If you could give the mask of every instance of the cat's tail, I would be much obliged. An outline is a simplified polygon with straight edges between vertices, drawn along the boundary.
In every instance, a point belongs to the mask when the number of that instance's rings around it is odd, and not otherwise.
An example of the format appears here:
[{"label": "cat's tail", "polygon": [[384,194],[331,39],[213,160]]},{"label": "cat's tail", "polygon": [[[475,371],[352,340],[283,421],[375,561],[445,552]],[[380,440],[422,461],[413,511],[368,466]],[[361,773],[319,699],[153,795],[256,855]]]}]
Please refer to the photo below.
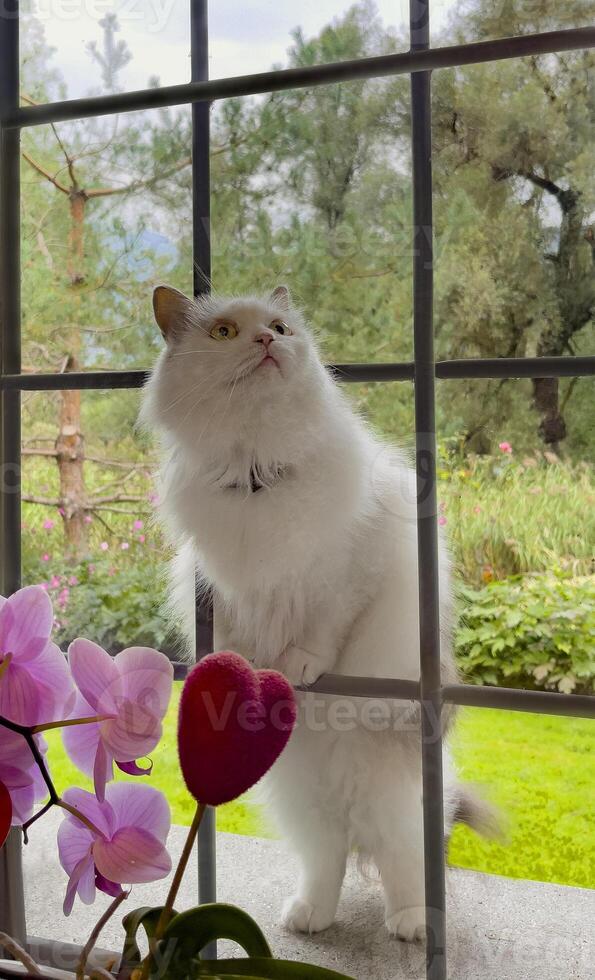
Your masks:
[{"label": "cat's tail", "polygon": [[484,837],[496,839],[504,836],[502,815],[496,807],[483,798],[477,788],[469,784],[458,783],[454,786],[449,800],[445,800],[445,807],[449,829],[457,823],[465,824]]}]

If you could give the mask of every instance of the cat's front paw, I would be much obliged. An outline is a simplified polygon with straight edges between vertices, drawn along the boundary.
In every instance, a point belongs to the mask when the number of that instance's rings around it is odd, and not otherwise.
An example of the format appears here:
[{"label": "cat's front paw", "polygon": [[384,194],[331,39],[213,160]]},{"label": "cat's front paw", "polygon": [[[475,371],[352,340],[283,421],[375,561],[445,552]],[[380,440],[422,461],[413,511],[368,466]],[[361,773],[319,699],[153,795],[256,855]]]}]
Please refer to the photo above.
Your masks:
[{"label": "cat's front paw", "polygon": [[324,673],[324,665],[318,656],[300,647],[293,645],[286,648],[275,667],[282,673],[293,686],[310,686]]},{"label": "cat's front paw", "polygon": [[283,907],[281,916],[282,924],[288,929],[294,932],[313,934],[327,929],[332,923],[334,919],[334,913],[327,910],[320,906],[313,905],[297,896],[293,896],[286,901]]},{"label": "cat's front paw", "polygon": [[386,918],[386,926],[390,935],[406,942],[414,942],[426,939],[425,907],[411,907],[399,910]]}]

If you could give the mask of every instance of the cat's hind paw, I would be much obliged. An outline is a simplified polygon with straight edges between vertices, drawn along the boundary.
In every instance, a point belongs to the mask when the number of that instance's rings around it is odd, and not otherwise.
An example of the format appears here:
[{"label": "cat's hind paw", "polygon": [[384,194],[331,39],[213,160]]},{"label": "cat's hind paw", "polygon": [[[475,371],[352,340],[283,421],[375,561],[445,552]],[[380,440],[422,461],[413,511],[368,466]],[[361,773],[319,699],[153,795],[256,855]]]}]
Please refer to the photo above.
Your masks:
[{"label": "cat's hind paw", "polygon": [[411,907],[402,909],[386,918],[386,926],[390,935],[406,942],[414,942],[423,941],[426,937],[425,912],[425,908],[421,907]]},{"label": "cat's hind paw", "polygon": [[312,934],[320,932],[328,928],[334,920],[334,914],[321,907],[313,905],[294,895],[285,902],[282,910],[281,919],[283,925],[293,932]]}]

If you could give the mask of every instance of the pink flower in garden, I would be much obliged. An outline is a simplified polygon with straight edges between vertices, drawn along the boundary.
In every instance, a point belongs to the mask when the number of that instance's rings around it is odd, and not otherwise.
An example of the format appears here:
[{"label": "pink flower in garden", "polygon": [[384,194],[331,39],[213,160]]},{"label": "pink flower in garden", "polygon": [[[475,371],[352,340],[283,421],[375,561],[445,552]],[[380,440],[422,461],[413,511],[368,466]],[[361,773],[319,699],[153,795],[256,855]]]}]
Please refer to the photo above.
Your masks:
[{"label": "pink flower in garden", "polygon": [[438,519],[438,523],[442,526],[446,525],[447,521],[447,520],[446,516],[440,515]]},{"label": "pink flower in garden", "polygon": [[40,586],[30,586],[16,592],[8,599],[0,598],[0,714],[9,720],[24,725],[37,725],[60,719],[69,713],[74,699],[73,685],[65,657],[51,638],[53,619],[52,605],[46,592]]},{"label": "pink flower in garden", "polygon": [[504,442],[499,443],[499,449],[504,453],[512,453],[512,447],[510,443],[506,441],[502,441]]},{"label": "pink flower in garden", "polygon": [[42,560],[42,561],[47,562],[50,560],[50,555],[47,553],[45,553],[41,556]]},{"label": "pink flower in garden", "polygon": [[68,755],[83,772],[94,778],[95,791],[100,802],[104,799],[106,783],[113,778],[113,761],[127,774],[142,775],[150,772],[151,767],[143,769],[136,764],[136,759],[147,755],[158,744],[162,731],[162,721],[170,700],[173,677],[173,666],[165,655],[151,648],[135,647],[124,650],[113,658],[98,645],[86,639],[78,638],[69,645],[69,660],[71,672],[79,691],[71,717],[107,716],[103,721],[63,729],[63,740]]},{"label": "pink flower in garden", "polygon": [[104,541],[100,543],[100,549],[103,551],[107,551],[109,547],[108,543]]},{"label": "pink flower in garden", "polygon": [[76,576],[73,575],[69,577],[68,582],[70,586],[75,586],[78,584],[78,580]]},{"label": "pink flower in garden", "polygon": [[[0,782],[7,788],[12,804],[12,825],[20,826],[30,818],[33,811],[34,803],[43,800],[48,794],[45,784],[28,745],[23,736],[0,726]],[[43,754],[47,751],[47,744],[41,736],[36,736],[36,743]]]},{"label": "pink flower in garden", "polygon": [[145,542],[145,536],[144,534],[140,534],[138,538],[138,540],[141,544]]},{"label": "pink flower in garden", "polygon": [[129,544],[127,541],[123,541],[121,544],[121,550],[128,550],[129,548]]},{"label": "pink flower in garden", "polygon": [[134,530],[142,530],[143,526],[143,521],[139,519],[138,519],[133,522],[133,526]]},{"label": "pink flower in garden", "polygon": [[56,588],[60,585],[61,581],[60,577],[55,575],[53,575],[50,581],[50,584],[52,588]]},{"label": "pink flower in garden", "polygon": [[77,788],[67,790],[62,798],[81,812],[95,826],[93,831],[71,814],[59,825],[58,844],[60,861],[69,878],[63,909],[65,916],[70,914],[77,893],[85,905],[94,902],[97,889],[111,896],[120,895],[122,884],[148,883],[166,877],[171,869],[171,860],[165,846],[171,823],[169,807],[163,794],[152,787],[120,783],[108,786],[105,800],[100,802],[90,793]]},{"label": "pink flower in garden", "polygon": [[54,521],[50,519],[46,519],[43,523],[43,528],[46,530],[50,530],[54,528]]},{"label": "pink flower in garden", "polygon": [[84,522],[88,524],[92,523],[92,516],[88,514],[84,516]]}]

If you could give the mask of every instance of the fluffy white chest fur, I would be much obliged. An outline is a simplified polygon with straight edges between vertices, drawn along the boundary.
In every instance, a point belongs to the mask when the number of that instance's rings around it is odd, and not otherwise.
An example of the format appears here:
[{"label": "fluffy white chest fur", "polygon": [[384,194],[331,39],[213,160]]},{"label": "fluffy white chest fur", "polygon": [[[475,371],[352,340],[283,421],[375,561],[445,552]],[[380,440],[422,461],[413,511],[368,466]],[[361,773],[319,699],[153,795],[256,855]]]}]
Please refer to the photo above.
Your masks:
[{"label": "fluffy white chest fur", "polygon": [[[399,454],[379,441],[359,419],[320,361],[314,338],[282,286],[268,299],[204,299],[198,304],[162,286],[155,293],[156,316],[167,343],[145,392],[143,419],[163,437],[162,493],[164,518],[177,547],[175,601],[192,625],[195,568],[215,599],[218,647],[234,649],[260,665],[281,669],[294,684],[312,684],[323,672],[418,679],[419,673],[417,562],[414,476]],[[424,929],[420,738],[417,713],[395,703],[380,705],[357,699],[323,698],[302,694],[300,722],[289,747],[267,778],[268,796],[281,828],[298,852],[302,869],[296,893],[287,901],[283,915],[290,928],[311,932],[326,928],[334,920],[348,853],[355,848],[378,867],[385,893],[387,928],[402,939],[415,939]],[[456,782],[446,753],[447,831],[457,812],[468,820],[478,817],[470,798]],[[443,665],[448,677],[454,676],[449,640],[451,602],[446,552],[442,549]]]}]

